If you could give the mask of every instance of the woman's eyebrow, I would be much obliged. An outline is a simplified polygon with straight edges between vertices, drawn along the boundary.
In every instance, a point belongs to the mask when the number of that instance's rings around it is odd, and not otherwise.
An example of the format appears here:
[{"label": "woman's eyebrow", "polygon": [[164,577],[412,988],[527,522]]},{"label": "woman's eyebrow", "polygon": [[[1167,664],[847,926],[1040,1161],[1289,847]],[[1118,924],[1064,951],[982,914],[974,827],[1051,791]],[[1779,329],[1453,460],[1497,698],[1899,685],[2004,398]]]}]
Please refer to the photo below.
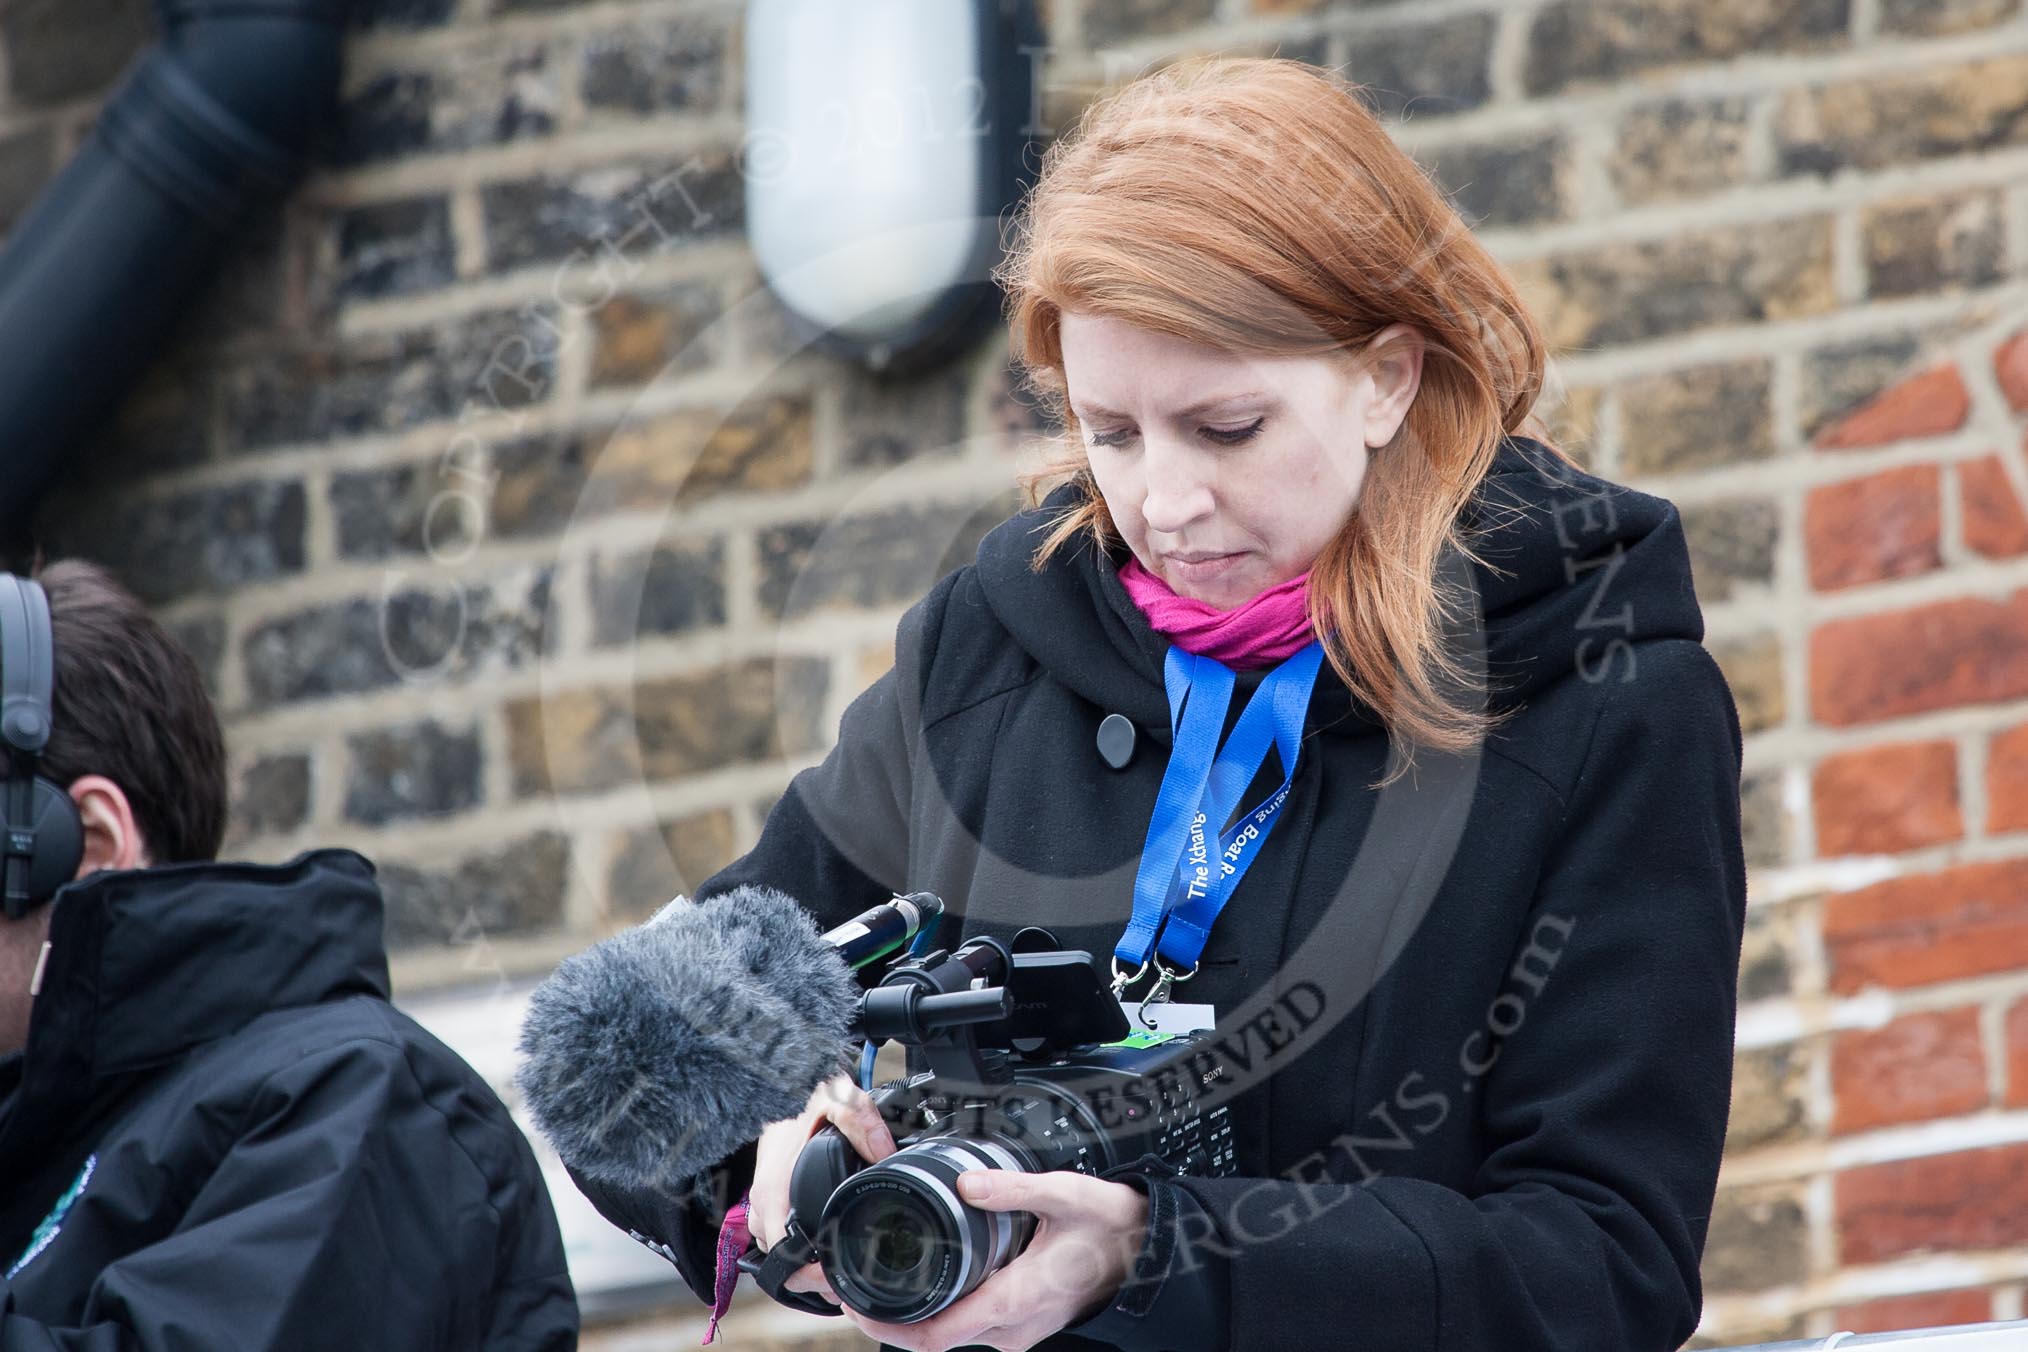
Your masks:
[{"label": "woman's eyebrow", "polygon": [[[1175,416],[1179,419],[1186,419],[1198,416],[1223,405],[1265,397],[1262,391],[1245,391],[1200,400],[1178,411]],[[1094,402],[1085,402],[1080,410],[1074,400],[1073,407],[1081,416],[1095,416],[1116,417],[1123,416],[1114,410]]]}]

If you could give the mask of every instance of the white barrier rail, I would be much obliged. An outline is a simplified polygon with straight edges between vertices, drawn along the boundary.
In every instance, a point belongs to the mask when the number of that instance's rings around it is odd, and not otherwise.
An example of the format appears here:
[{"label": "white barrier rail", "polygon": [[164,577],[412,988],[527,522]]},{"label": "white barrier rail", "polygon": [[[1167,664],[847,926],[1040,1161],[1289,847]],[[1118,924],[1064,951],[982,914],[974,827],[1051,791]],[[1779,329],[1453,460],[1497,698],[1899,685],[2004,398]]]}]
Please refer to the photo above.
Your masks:
[{"label": "white barrier rail", "polygon": [[1854,1352],[1858,1349],[1893,1348],[1900,1352],[2028,1352],[2028,1320],[2007,1321],[1861,1334],[1845,1331],[1821,1338],[1784,1341],[1715,1349],[1710,1352],[1833,1352]]}]

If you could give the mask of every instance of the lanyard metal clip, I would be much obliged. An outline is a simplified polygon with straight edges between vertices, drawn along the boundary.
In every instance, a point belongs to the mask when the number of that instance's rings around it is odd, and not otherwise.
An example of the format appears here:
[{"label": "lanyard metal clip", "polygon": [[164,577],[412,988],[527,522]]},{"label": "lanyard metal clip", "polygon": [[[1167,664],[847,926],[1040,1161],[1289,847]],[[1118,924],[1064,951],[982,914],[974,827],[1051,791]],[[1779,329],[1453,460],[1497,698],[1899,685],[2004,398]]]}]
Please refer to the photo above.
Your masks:
[{"label": "lanyard metal clip", "polygon": [[1149,966],[1148,961],[1143,961],[1130,973],[1122,971],[1120,960],[1116,954],[1110,962],[1113,976],[1112,993],[1116,1000],[1123,999],[1125,991],[1145,975]]},{"label": "lanyard metal clip", "polygon": [[1158,972],[1157,982],[1144,1002],[1144,1006],[1161,1003],[1169,1000],[1169,994],[1174,985],[1190,980],[1198,973],[1199,963],[1193,962],[1187,970],[1179,970],[1170,966],[1158,953],[1152,961]]}]

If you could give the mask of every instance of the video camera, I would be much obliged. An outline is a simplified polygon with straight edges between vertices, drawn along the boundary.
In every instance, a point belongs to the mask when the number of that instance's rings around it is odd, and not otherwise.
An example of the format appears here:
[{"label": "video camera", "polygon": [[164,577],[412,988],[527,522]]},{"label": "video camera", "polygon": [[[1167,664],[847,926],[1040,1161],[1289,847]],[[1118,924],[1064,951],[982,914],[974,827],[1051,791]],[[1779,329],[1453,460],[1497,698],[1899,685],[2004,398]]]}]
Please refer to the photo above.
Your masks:
[{"label": "video camera", "polygon": [[[871,1091],[897,1143],[896,1153],[872,1165],[859,1158],[835,1127],[825,1126],[809,1141],[793,1166],[784,1235],[764,1256],[751,1246],[738,1262],[777,1301],[814,1312],[836,1314],[828,1303],[782,1290],[782,1281],[811,1261],[818,1261],[839,1300],[869,1318],[894,1324],[926,1320],[970,1292],[1023,1251],[1034,1230],[1030,1214],[973,1209],[959,1199],[955,1180],[970,1169],[1035,1173],[1069,1169],[1097,1177],[1134,1168],[1213,1177],[1236,1172],[1228,1108],[1201,1108],[1199,1097],[1227,1072],[1204,1045],[1207,1034],[1134,1031],[1090,952],[1063,949],[1050,931],[1030,926],[1009,944],[988,936],[901,959],[860,999],[853,1029],[872,1046],[890,1038],[907,1046],[907,1076]],[[943,903],[920,892],[907,900],[938,916]]]}]

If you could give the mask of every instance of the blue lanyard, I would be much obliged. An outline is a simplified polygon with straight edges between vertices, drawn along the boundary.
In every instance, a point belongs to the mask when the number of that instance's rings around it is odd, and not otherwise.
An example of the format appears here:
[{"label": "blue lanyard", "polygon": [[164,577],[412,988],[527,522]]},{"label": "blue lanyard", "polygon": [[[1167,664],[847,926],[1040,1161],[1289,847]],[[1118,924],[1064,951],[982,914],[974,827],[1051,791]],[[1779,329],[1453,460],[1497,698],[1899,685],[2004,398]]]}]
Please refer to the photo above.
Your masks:
[{"label": "blue lanyard", "polygon": [[[1217,748],[1233,686],[1233,673],[1215,660],[1170,649],[1164,665],[1171,711],[1173,744],[1137,873],[1132,918],[1115,949],[1116,990],[1122,990],[1144,972],[1157,945],[1165,978],[1180,978],[1196,965],[1212,926],[1273,827],[1292,784],[1308,703],[1323,657],[1321,645],[1313,642],[1271,672],[1247,704],[1222,750]],[[1287,776],[1281,788],[1221,836],[1215,836],[1263,764],[1270,745],[1276,748]]]}]

